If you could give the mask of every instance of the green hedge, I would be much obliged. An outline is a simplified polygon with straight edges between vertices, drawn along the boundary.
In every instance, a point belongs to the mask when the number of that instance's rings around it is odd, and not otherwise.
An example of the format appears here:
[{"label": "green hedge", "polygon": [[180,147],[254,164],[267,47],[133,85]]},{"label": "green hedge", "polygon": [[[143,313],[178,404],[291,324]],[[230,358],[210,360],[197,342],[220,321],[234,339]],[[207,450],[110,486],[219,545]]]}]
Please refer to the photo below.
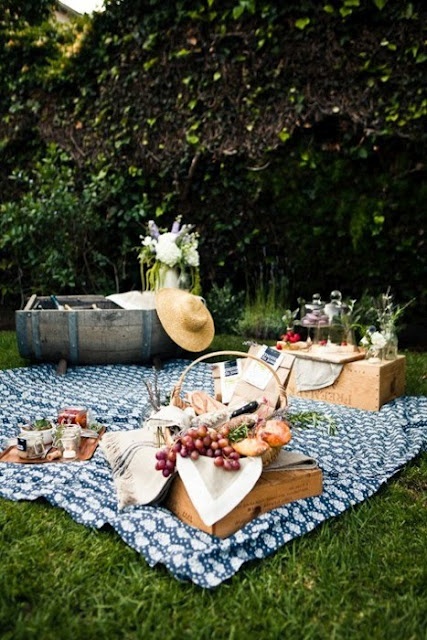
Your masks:
[{"label": "green hedge", "polygon": [[136,250],[148,218],[167,228],[178,213],[197,226],[200,236],[202,286],[206,293],[229,282],[236,292],[274,285],[283,288],[286,307],[318,290],[325,296],[335,287],[359,299],[367,290],[377,294],[390,286],[402,303],[416,296],[419,305],[407,312],[417,318],[425,311],[425,126],[426,103],[421,89],[426,57],[423,33],[426,11],[422,2],[349,0],[325,3],[211,1],[168,4],[159,1],[127,3],[106,2],[106,12],[60,25],[45,17],[50,3],[44,3],[39,14],[7,11],[0,20],[0,139],[3,162],[0,171],[0,282],[3,304],[14,306],[31,293],[108,292],[140,287]]}]

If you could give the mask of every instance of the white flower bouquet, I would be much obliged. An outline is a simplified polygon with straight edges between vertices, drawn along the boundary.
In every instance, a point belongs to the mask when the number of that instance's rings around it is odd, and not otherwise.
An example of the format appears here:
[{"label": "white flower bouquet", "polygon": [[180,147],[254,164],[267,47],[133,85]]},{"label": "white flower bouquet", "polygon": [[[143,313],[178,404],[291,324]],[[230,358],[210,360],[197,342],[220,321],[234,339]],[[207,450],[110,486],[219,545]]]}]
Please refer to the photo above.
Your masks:
[{"label": "white flower bouquet", "polygon": [[181,225],[181,216],[175,219],[170,231],[160,230],[153,220],[148,221],[148,234],[141,237],[142,245],[138,255],[141,267],[141,277],[143,288],[148,291],[154,291],[164,286],[166,272],[175,270],[177,285],[181,288],[186,289],[193,293],[200,293],[198,238],[197,232],[193,231],[194,225]]},{"label": "white flower bouquet", "polygon": [[363,347],[368,348],[373,347],[374,349],[381,350],[386,344],[386,340],[382,332],[376,330],[376,327],[371,326],[367,329],[365,334],[360,341],[360,343]]},{"label": "white flower bouquet", "polygon": [[373,299],[373,306],[371,310],[376,317],[378,328],[375,326],[369,326],[366,330],[360,342],[361,346],[367,349],[367,358],[374,357],[381,354],[383,359],[388,360],[394,360],[398,353],[397,322],[401,317],[408,306],[414,301],[413,299],[402,306],[395,304],[389,288],[386,293],[381,294],[377,299]]}]

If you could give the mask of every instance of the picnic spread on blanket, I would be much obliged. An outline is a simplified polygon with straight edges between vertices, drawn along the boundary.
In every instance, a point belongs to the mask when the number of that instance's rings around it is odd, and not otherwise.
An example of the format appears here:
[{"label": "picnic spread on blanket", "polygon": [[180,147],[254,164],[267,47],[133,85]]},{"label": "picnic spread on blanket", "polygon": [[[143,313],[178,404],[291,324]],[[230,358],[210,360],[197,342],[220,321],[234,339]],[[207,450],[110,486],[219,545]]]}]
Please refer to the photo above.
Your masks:
[{"label": "picnic spread on blanket", "polygon": [[[0,372],[0,496],[13,500],[43,499],[66,510],[79,524],[99,528],[109,525],[152,566],[162,562],[175,577],[211,589],[235,574],[245,562],[266,557],[291,540],[370,497],[397,471],[426,448],[427,398],[404,397],[404,355],[381,359],[342,341],[304,339],[290,326],[274,347],[251,343],[247,351],[217,351],[189,359],[182,354],[203,352],[212,343],[216,327],[203,298],[177,288],[162,288],[147,295],[113,295],[107,304],[122,305],[124,314],[140,313],[148,332],[141,352],[141,334],[120,361],[120,344],[112,354],[102,341],[118,326],[122,336],[127,317],[113,311],[100,299],[90,304],[81,297],[73,298],[72,305],[84,304],[90,315],[51,295],[50,302],[35,296],[23,312],[17,312],[17,335],[21,353],[42,361],[49,334],[52,358],[67,358],[66,369],[45,363]],[[320,308],[316,299],[302,318],[300,327],[326,328],[331,337],[333,320],[342,307],[340,299]],[[52,335],[52,302],[64,321]]]},{"label": "picnic spread on blanket", "polygon": [[[309,426],[293,427],[291,440],[285,449],[315,461],[322,474],[322,491],[319,495],[293,501],[257,516],[231,535],[221,538],[186,524],[161,503],[145,505],[133,503],[121,507],[118,500],[123,494],[115,479],[121,468],[113,470],[102,447],[98,446],[89,460],[47,464],[0,464],[0,496],[12,500],[32,500],[42,498],[68,512],[72,518],[83,525],[99,528],[109,524],[125,542],[141,554],[151,567],[162,562],[177,579],[188,580],[202,587],[212,588],[232,576],[248,561],[267,557],[287,542],[312,530],[326,520],[363,501],[373,494],[394,474],[426,447],[427,398],[399,397],[375,412],[294,397],[289,400],[289,414],[322,413],[328,420]],[[106,428],[105,435],[125,437],[140,432],[142,423],[152,413],[146,383],[154,384],[155,376],[160,389],[169,390],[176,384],[189,362],[176,359],[165,362],[160,372],[149,366],[125,365],[71,366],[65,376],[57,376],[54,365],[42,364],[0,372],[0,428],[2,448],[17,435],[17,420],[57,415],[58,408],[76,405],[90,407],[97,422]],[[189,371],[186,383],[189,389],[203,390],[211,396],[215,393],[211,363],[201,361]],[[152,477],[162,485],[162,474],[153,469]],[[332,434],[329,428],[331,421],[336,426]],[[139,485],[142,494],[146,487]]]}]

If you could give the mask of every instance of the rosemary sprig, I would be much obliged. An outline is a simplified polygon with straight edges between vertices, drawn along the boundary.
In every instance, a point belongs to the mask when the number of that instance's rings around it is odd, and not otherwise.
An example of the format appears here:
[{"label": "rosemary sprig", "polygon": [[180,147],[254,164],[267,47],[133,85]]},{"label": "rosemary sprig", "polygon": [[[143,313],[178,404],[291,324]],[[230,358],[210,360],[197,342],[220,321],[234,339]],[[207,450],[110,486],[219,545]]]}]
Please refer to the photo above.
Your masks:
[{"label": "rosemary sprig", "polygon": [[155,411],[159,411],[161,404],[160,395],[160,391],[158,387],[158,372],[153,368],[154,378],[153,384],[149,381],[143,378],[143,382],[146,387],[148,394],[150,403]]},{"label": "rosemary sprig", "polygon": [[240,441],[244,439],[249,436],[250,427],[246,423],[242,423],[242,424],[231,429],[228,438],[230,443],[236,442]]},{"label": "rosemary sprig", "polygon": [[321,427],[326,425],[328,435],[334,436],[337,431],[337,426],[335,420],[329,416],[315,411],[305,411],[307,412],[288,413],[287,418],[291,425],[291,427],[300,428],[314,428]]}]

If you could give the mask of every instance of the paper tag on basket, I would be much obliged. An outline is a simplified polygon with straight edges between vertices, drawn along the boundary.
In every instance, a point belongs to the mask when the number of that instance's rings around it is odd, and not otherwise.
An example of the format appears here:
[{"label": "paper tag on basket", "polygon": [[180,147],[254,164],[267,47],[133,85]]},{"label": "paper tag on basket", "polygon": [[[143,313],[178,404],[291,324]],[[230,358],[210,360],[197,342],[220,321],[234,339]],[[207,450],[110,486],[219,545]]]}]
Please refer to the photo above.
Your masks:
[{"label": "paper tag on basket", "polygon": [[242,371],[242,359],[235,359],[219,363],[221,398],[222,404],[228,404],[232,398],[237,382],[241,379]]},{"label": "paper tag on basket", "polygon": [[210,526],[219,521],[235,508],[252,489],[258,480],[263,470],[263,464],[260,457],[244,458],[240,459],[241,467],[238,471],[227,471],[214,465],[212,457],[200,456],[196,461],[178,456],[177,461],[177,470],[188,494],[194,506],[200,517],[206,525]]},{"label": "paper tag on basket", "polygon": [[[251,360],[251,361],[244,370],[243,379],[245,381],[259,389],[264,390],[273,377],[271,370],[267,367],[257,361]],[[283,358],[283,353],[271,347],[264,345],[262,345],[255,355],[262,361],[266,362],[275,371],[278,369]]]}]

